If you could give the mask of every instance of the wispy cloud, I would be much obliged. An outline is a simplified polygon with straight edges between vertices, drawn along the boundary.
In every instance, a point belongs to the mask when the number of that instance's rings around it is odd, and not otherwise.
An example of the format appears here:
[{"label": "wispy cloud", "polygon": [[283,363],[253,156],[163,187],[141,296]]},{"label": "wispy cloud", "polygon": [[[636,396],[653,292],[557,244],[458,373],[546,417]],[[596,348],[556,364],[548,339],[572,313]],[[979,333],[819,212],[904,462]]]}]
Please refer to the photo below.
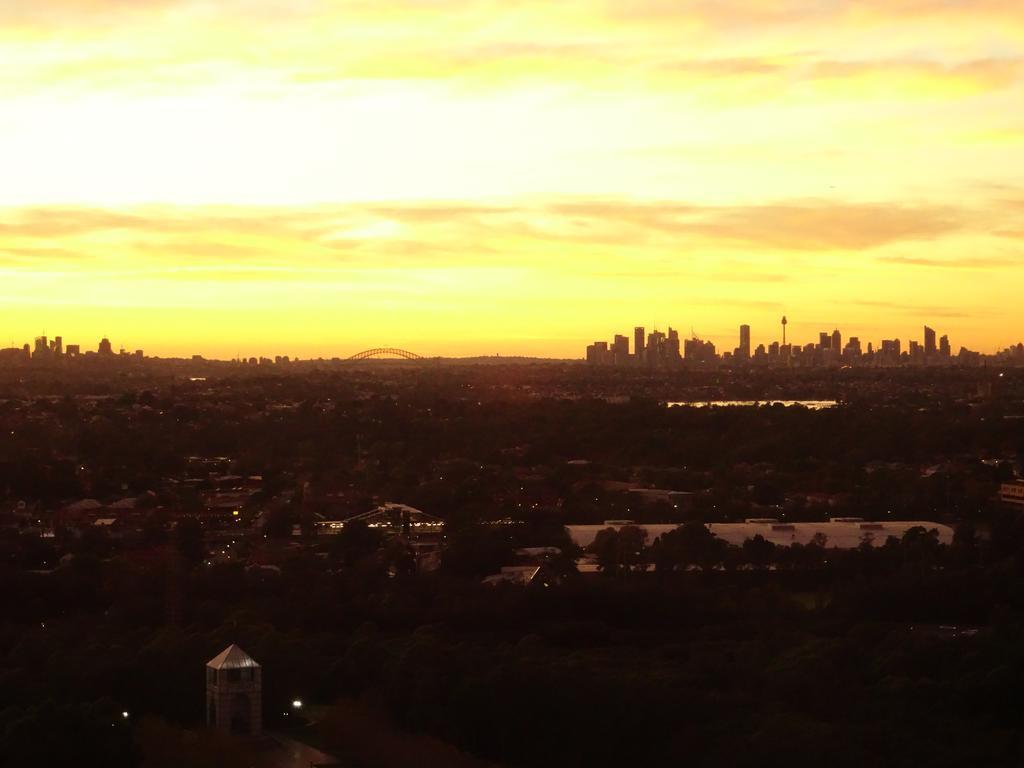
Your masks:
[{"label": "wispy cloud", "polygon": [[903,240],[929,240],[964,229],[970,218],[968,212],[945,206],[872,203],[853,204],[816,200],[741,206],[703,206],[672,203],[658,204],[624,203],[620,201],[571,203],[554,206],[555,210],[570,218],[606,222],[616,222],[639,230],[673,236],[710,239],[735,244],[789,250],[854,250],[874,248]]},{"label": "wispy cloud", "polygon": [[900,256],[880,256],[878,261],[883,263],[936,268],[966,270],[981,270],[1006,267],[1020,267],[1024,262],[1005,258],[984,258],[972,257],[950,258],[939,258]]},{"label": "wispy cloud", "polygon": [[970,229],[977,224],[977,213],[947,206],[874,203],[851,204],[812,200],[740,206],[714,206],[675,202],[642,203],[618,200],[569,200],[512,204],[418,204],[327,206],[311,208],[193,208],[153,207],[121,211],[69,208],[36,208],[8,211],[0,216],[0,238],[52,243],[62,239],[116,235],[123,244],[145,243],[141,250],[194,257],[206,251],[218,257],[244,256],[301,245],[326,251],[369,249],[382,245],[410,253],[450,249],[461,240],[461,250],[491,251],[494,240],[645,246],[680,244],[769,249],[779,251],[860,251],[902,242],[925,242]]},{"label": "wispy cloud", "polygon": [[948,306],[926,305],[905,302],[869,300],[852,300],[850,304],[884,311],[888,314],[904,315],[914,317],[954,319],[988,317],[994,316],[995,313],[988,309],[982,308],[960,309]]}]

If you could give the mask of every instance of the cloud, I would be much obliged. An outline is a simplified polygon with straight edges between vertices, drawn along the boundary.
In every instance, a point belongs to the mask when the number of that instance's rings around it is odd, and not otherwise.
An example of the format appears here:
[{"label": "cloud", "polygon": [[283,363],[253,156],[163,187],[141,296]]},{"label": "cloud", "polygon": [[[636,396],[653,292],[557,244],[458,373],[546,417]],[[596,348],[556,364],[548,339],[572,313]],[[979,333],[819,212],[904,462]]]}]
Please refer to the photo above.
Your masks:
[{"label": "cloud", "polygon": [[966,226],[963,213],[951,208],[940,206],[868,203],[860,204],[830,204],[819,201],[800,204],[786,204],[716,209],[705,221],[697,223],[698,230],[704,234],[756,245],[795,250],[858,250],[874,248],[900,241],[927,241],[961,230]]},{"label": "cloud", "polygon": [[851,61],[824,60],[812,62],[807,68],[804,78],[813,82],[838,83],[846,82],[872,85],[882,91],[910,90],[906,86],[928,86],[945,95],[951,87],[970,92],[975,92],[1005,88],[1019,80],[1024,69],[1024,58],[1008,57],[946,62],[911,58],[868,61],[859,60]]},{"label": "cloud", "polygon": [[236,232],[248,231],[254,234],[282,232],[309,220],[309,215],[286,209],[251,209],[213,206],[199,210],[185,207],[165,206],[146,206],[123,210],[77,206],[39,206],[35,207],[0,209],[0,237],[13,237],[46,240],[114,233],[139,233],[164,235],[197,231],[215,232],[221,230]]},{"label": "cloud", "polygon": [[[690,88],[695,99],[711,94],[741,101],[774,101],[805,92],[816,99],[834,101],[895,94],[916,99],[979,93],[1007,88],[1020,80],[1024,67],[1024,60],[1016,57],[940,61],[911,57],[871,60],[822,58],[814,54],[757,56],[724,58],[679,58],[675,52],[625,41],[594,44],[548,44],[526,43],[448,45],[438,48],[415,42],[400,52],[353,54],[352,50],[311,57],[290,67],[287,59],[276,63],[254,62],[251,72],[279,70],[287,80],[300,84],[324,84],[344,82],[350,78],[457,81],[494,86],[528,83],[559,84],[627,84],[645,91]],[[123,78],[128,70],[120,66],[75,62],[52,74],[65,78],[86,77],[93,67]],[[185,68],[168,63],[161,71],[171,83],[194,84],[210,74],[194,64]],[[734,95],[727,88],[739,89]]]},{"label": "cloud", "polygon": [[102,231],[121,230],[163,233],[233,231],[278,232],[294,237],[325,239],[338,230],[349,230],[382,219],[413,227],[473,227],[525,233],[540,239],[593,241],[607,237],[609,227],[660,236],[693,237],[798,250],[874,248],[903,240],[931,240],[968,227],[973,217],[969,211],[946,206],[877,203],[839,203],[822,200],[812,200],[739,206],[718,206],[671,202],[639,202],[615,200],[558,199],[514,204],[420,204],[324,206],[310,208],[180,207],[146,207],[124,211],[69,207],[14,209],[0,215],[0,235],[50,239]]},{"label": "cloud", "polygon": [[644,231],[683,238],[699,238],[742,245],[801,251],[870,249],[906,240],[930,240],[964,229],[969,224],[967,212],[944,206],[875,203],[837,203],[819,200],[797,202],[739,206],[704,206],[669,203],[588,202],[556,205],[554,210],[571,217],[580,217],[606,223],[615,222]]},{"label": "cloud", "polygon": [[973,21],[994,17],[1019,22],[1020,5],[1014,0],[832,0],[828,2],[817,0],[631,0],[627,3],[605,0],[607,13],[615,18],[642,23],[686,22],[712,28],[743,29],[754,27],[802,26],[842,22],[862,25],[910,21],[962,19]]},{"label": "cloud", "polygon": [[881,263],[940,268],[967,269],[986,269],[1006,267],[1016,267],[1021,266],[1022,262],[1011,259],[1001,258],[981,258],[977,257],[945,258],[915,257],[907,256],[882,256],[877,259]]},{"label": "cloud", "polygon": [[247,17],[264,20],[270,20],[301,17],[315,12],[326,4],[317,0],[192,0],[46,0],[42,2],[26,2],[22,0],[0,0],[0,22],[7,26],[27,25],[54,28],[83,24],[108,25],[112,23],[129,23],[148,18],[160,18],[175,12],[186,14],[199,21],[217,17],[243,20]]},{"label": "cloud", "polygon": [[888,312],[914,317],[964,318],[994,316],[993,312],[980,308],[975,308],[969,311],[952,308],[948,306],[924,305],[890,301],[864,300],[855,300],[846,302],[852,305],[884,310]]},{"label": "cloud", "polygon": [[131,228],[147,225],[148,220],[135,215],[109,210],[73,207],[47,207],[9,210],[0,215],[0,235],[13,235],[40,238],[56,238],[104,230]]},{"label": "cloud", "polygon": [[[698,275],[701,281],[740,283],[781,283],[790,281],[792,276],[779,273],[771,273],[752,271],[745,266],[729,271],[702,272]],[[692,272],[678,269],[661,269],[653,268],[648,270],[617,271],[597,272],[588,271],[591,277],[602,279],[607,278],[613,279],[642,280],[657,279],[661,280],[686,279],[693,279],[696,275]]]},{"label": "cloud", "polygon": [[[0,248],[12,266],[65,262],[71,258],[97,265],[179,266],[228,265],[286,266],[301,269],[333,268],[340,265],[370,269],[494,265],[536,270],[603,274],[610,280],[673,278],[721,283],[781,283],[792,277],[793,260],[802,254],[859,253],[902,243],[904,247],[986,231],[987,220],[975,211],[944,206],[806,200],[755,205],[715,206],[676,202],[570,199],[541,200],[493,203],[381,204],[280,208],[150,206],[124,210],[64,207],[0,210]],[[947,260],[911,254],[881,254],[880,263],[974,269],[1013,265],[1007,258]],[[758,260],[748,263],[747,254],[758,254]]]},{"label": "cloud", "polygon": [[[538,84],[624,84],[647,91],[688,87],[713,90],[731,87],[759,91],[741,94],[749,99],[781,98],[802,87],[817,99],[895,93],[914,98],[960,92],[975,93],[1008,86],[1020,77],[1019,49],[1008,49],[1006,58],[979,58],[973,47],[885,46],[874,55],[876,36],[857,39],[859,25],[881,16],[905,25],[917,15],[961,13],[966,19],[989,19],[996,31],[1005,27],[1001,13],[1010,6],[990,0],[977,9],[962,2],[812,2],[808,0],[567,0],[555,4],[534,0],[387,0],[334,3],[317,0],[51,0],[35,2],[0,0],[0,37],[24,44],[10,47],[0,79],[6,88],[35,92],[44,87],[140,90],[201,89],[220,82],[248,88],[285,90],[364,80],[455,81],[467,86]],[[807,40],[819,40],[819,27],[838,23],[855,40],[823,51],[789,50],[785,41],[744,39],[744,28],[796,24]],[[728,44],[673,32],[673,25],[718,28]]]},{"label": "cloud", "polygon": [[0,27],[8,31],[26,28],[50,32],[75,28],[81,29],[83,25],[99,28],[113,24],[128,24],[148,19],[174,8],[199,4],[186,0],[46,0],[42,2],[25,2],[21,0],[0,0]]}]

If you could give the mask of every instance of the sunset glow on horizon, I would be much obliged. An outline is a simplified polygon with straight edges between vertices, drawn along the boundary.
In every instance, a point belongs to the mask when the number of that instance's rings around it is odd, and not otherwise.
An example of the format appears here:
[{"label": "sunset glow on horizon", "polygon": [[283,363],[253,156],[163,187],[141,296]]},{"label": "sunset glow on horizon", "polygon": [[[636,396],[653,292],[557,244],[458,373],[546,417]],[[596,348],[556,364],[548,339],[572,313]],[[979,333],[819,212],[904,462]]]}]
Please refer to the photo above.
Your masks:
[{"label": "sunset glow on horizon", "polygon": [[154,354],[345,356],[367,347],[395,345],[428,355],[494,354],[581,357],[584,344],[640,325],[694,332],[730,350],[741,322],[752,325],[755,344],[777,340],[783,313],[791,340],[802,344],[835,327],[866,341],[919,338],[924,323],[984,353],[1019,341],[1024,272],[1024,12],[1011,0],[568,0],[564,2],[463,0],[50,0],[40,3],[0,0],[0,346],[47,332],[92,349],[100,337]]}]

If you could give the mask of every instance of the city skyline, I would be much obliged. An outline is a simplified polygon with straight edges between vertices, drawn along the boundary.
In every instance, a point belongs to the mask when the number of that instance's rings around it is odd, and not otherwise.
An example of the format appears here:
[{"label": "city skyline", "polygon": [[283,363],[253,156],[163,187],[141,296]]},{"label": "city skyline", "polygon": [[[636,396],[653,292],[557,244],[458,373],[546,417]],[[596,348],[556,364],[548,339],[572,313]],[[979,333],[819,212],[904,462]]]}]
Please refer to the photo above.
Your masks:
[{"label": "city skyline", "polygon": [[1018,341],[1024,205],[1024,18],[1012,3],[937,0],[804,3],[573,0],[569,3],[387,0],[369,3],[174,0],[53,2],[0,5],[5,94],[0,110],[0,273],[3,279],[0,326],[19,339],[38,334],[43,311],[49,328],[77,328],[90,338],[125,328],[126,343],[164,353],[227,357],[256,348],[325,355],[384,340],[433,354],[528,354],[569,358],[599,323],[617,327],[677,321],[712,339],[731,337],[733,316],[744,316],[756,330],[795,306],[794,334],[837,324],[874,339],[937,320],[956,324],[962,344],[988,352]]},{"label": "city skyline", "polygon": [[[405,335],[375,337],[371,328],[364,337],[354,341],[342,339],[334,343],[319,341],[312,343],[298,339],[285,339],[278,343],[256,341],[244,344],[211,344],[200,339],[194,342],[171,336],[163,342],[151,343],[139,334],[109,333],[109,323],[104,323],[102,332],[74,331],[72,335],[83,353],[94,350],[100,339],[108,339],[115,350],[127,350],[130,354],[141,348],[156,357],[183,358],[199,355],[214,360],[248,359],[251,355],[264,356],[287,355],[307,359],[343,357],[377,346],[408,348],[424,357],[516,356],[557,359],[580,359],[580,348],[593,341],[593,333],[584,332],[576,337],[560,340],[555,353],[548,353],[547,348],[529,339],[513,339],[491,343],[481,342],[468,345],[455,339],[419,339]],[[646,332],[676,328],[684,338],[695,336],[713,343],[719,351],[732,351],[738,344],[739,324],[707,334],[699,325],[669,322],[642,326]],[[72,337],[63,332],[52,336],[45,332],[7,328],[0,334],[8,337],[0,343],[0,350],[32,348],[38,338],[68,340]],[[791,320],[787,338],[792,343],[802,340],[804,344],[815,341],[823,328],[845,328],[843,323]],[[902,339],[904,344],[921,335],[921,326],[900,325],[901,332],[889,331],[881,323],[874,334],[854,331],[853,335],[879,345],[884,338]],[[750,322],[751,350],[782,340],[781,327],[777,321],[773,324]],[[1019,343],[1024,336],[1024,329],[1006,332],[1007,343],[991,348],[977,348],[965,343],[964,347],[984,354],[995,354]],[[637,325],[627,327],[631,348],[635,347],[634,330]],[[954,332],[960,338],[959,329]]]},{"label": "city skyline", "polygon": [[874,340],[851,334],[846,337],[839,328],[819,331],[817,341],[795,341],[787,333],[789,319],[784,314],[778,322],[776,337],[767,343],[752,344],[752,327],[747,323],[739,324],[735,347],[718,348],[713,341],[692,332],[687,338],[670,326],[664,331],[635,326],[632,332],[632,348],[629,335],[616,334],[611,341],[599,340],[587,345],[585,359],[588,364],[622,366],[643,364],[654,367],[688,364],[777,365],[817,366],[869,364],[882,366],[903,364],[930,365],[976,365],[992,360],[1018,365],[1024,364],[1024,341],[1013,344],[989,354],[963,346],[955,348],[946,332],[939,336],[934,328],[924,324],[917,339],[895,336]]},{"label": "city skyline", "polygon": [[[1024,361],[1024,343],[1010,344],[991,353],[953,344],[948,333],[939,334],[928,324],[919,329],[919,338],[890,335],[886,338],[871,339],[853,334],[846,335],[838,328],[817,331],[817,343],[810,335],[805,342],[786,333],[790,320],[784,315],[777,324],[775,336],[761,341],[749,323],[739,324],[733,338],[737,345],[721,344],[692,330],[687,335],[669,325],[663,332],[656,327],[634,326],[627,334],[615,334],[610,341],[596,341],[588,345],[582,360],[618,364],[645,358],[653,348],[661,358],[683,359],[687,357],[736,363],[785,358],[798,359],[802,353],[825,350],[838,350],[836,361],[881,354],[891,362],[947,359],[973,363],[983,358],[996,356],[1014,362]],[[104,334],[95,345],[67,340],[61,334],[51,337],[42,333],[21,344],[12,340],[8,347],[0,347],[0,363],[21,360],[87,357],[144,359],[144,350],[113,342]],[[158,351],[148,357],[175,359],[201,358],[213,361],[270,362],[285,363],[304,359],[301,355],[266,349],[240,351],[226,357],[210,356],[194,350],[175,354],[162,354]],[[335,350],[328,354],[312,355],[305,359],[346,359],[375,348],[365,347]],[[412,357],[431,358],[487,357],[504,355],[499,351],[486,355],[414,353]],[[533,357],[539,359],[581,359],[578,355],[561,358],[503,353],[507,357]],[[598,348],[608,355],[603,361],[594,357]],[[403,352],[400,345],[376,345]]]}]

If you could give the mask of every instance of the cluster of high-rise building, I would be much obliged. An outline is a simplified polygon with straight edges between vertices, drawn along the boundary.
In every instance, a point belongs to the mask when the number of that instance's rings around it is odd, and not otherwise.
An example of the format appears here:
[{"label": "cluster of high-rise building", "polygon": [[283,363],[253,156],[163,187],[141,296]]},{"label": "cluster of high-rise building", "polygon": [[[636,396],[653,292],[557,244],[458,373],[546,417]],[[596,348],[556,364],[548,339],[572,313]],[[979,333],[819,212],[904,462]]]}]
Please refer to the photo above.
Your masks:
[{"label": "cluster of high-rise building", "polygon": [[1015,345],[1012,345],[999,352],[994,356],[1001,361],[1016,365],[1024,365],[1024,343],[1019,342]]},{"label": "cluster of high-rise building", "polygon": [[[910,340],[905,348],[901,339],[885,339],[876,349],[870,341],[865,347],[858,336],[844,338],[840,330],[820,332],[817,343],[798,345],[788,342],[786,336],[787,318],[783,317],[781,323],[781,340],[752,347],[750,326],[745,324],[739,327],[738,347],[719,355],[713,343],[694,336],[680,343],[678,332],[669,328],[667,335],[656,330],[647,335],[643,327],[634,328],[632,350],[627,336],[615,335],[613,342],[597,341],[587,347],[586,361],[596,365],[644,365],[653,366],[730,364],[735,365],[783,365],[793,367],[844,365],[872,365],[876,366],[974,364],[981,363],[982,355],[962,347],[954,356],[948,335],[937,336],[934,329],[925,325],[922,341]],[[1024,363],[1024,347],[1017,345],[996,356],[1012,360],[1016,357]]]},{"label": "cluster of high-rise building", "polygon": [[[286,366],[293,362],[289,356],[276,355],[273,359],[265,356],[247,358],[243,357],[233,358],[230,362],[235,364],[253,366],[260,366],[264,367],[273,365],[280,366]],[[195,355],[192,360],[199,361],[204,359],[201,356]]]},{"label": "cluster of high-rise building", "polygon": [[46,335],[37,337],[32,345],[27,343],[20,347],[12,346],[0,350],[0,361],[29,361],[42,362],[85,357],[92,357],[104,359],[123,358],[143,359],[144,353],[140,350],[130,353],[123,349],[115,354],[111,342],[106,338],[101,339],[96,351],[82,351],[81,346],[77,344],[64,345],[63,336],[57,336],[50,340]]},{"label": "cluster of high-rise building", "polygon": [[704,341],[695,337],[681,341],[678,331],[669,327],[667,333],[655,330],[646,335],[644,327],[635,327],[633,338],[633,352],[630,351],[630,341],[627,336],[616,335],[611,343],[605,342],[597,342],[587,347],[587,361],[594,364],[621,365],[636,363],[644,363],[655,366],[673,365],[686,360],[713,361],[717,356],[715,346],[709,341]]}]

